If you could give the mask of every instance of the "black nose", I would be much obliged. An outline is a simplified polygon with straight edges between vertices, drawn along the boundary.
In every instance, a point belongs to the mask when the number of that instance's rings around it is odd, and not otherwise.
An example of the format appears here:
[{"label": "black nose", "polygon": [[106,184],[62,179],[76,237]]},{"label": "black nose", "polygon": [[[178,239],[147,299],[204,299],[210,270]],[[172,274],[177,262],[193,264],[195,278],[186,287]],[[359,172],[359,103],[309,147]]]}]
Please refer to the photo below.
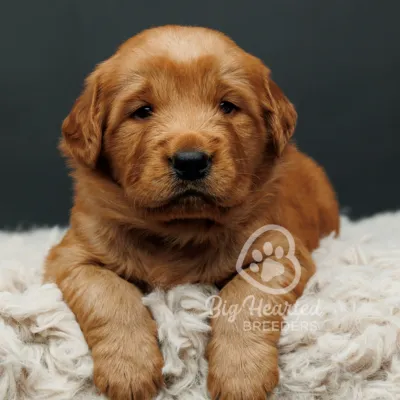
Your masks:
[{"label": "black nose", "polygon": [[209,172],[211,165],[211,159],[209,155],[203,152],[199,151],[183,151],[175,154],[172,158],[172,166],[177,177],[183,180],[197,180],[206,177]]}]

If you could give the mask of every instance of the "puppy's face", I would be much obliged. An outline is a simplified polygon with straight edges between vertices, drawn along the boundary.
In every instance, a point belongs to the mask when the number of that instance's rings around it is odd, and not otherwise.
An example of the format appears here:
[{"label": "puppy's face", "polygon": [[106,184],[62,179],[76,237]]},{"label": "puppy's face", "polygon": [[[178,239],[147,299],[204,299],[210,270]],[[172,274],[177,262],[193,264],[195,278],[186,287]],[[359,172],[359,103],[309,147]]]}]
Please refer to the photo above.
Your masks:
[{"label": "puppy's face", "polygon": [[202,28],[176,27],[164,27],[146,31],[124,43],[114,56],[100,65],[88,79],[85,90],[64,122],[61,149],[80,167],[98,170],[106,163],[108,174],[123,190],[128,200],[146,218],[167,222],[197,220],[220,222],[229,215],[229,211],[242,206],[257,185],[272,158],[280,154],[294,130],[296,114],[292,106],[279,89],[269,78],[269,71],[259,60],[240,49],[228,38],[217,32]]}]

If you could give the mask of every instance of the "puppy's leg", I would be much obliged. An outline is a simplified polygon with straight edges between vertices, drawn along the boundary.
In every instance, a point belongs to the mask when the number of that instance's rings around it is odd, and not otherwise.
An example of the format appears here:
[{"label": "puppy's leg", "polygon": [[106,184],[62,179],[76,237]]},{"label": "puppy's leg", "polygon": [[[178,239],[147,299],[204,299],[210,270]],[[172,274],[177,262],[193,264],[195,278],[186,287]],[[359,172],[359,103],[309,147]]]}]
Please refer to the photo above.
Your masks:
[{"label": "puppy's leg", "polygon": [[[295,243],[295,255],[298,260],[301,273],[299,283],[289,293],[273,294],[267,293],[252,285],[240,275],[232,279],[220,292],[221,300],[225,310],[236,310],[236,315],[231,313],[223,313],[215,314],[211,322],[212,328],[212,336],[208,348],[209,369],[208,386],[212,399],[229,400],[265,400],[267,393],[272,391],[279,381],[278,368],[278,353],[277,344],[279,339],[283,316],[289,305],[293,304],[302,293],[305,285],[315,269],[311,256],[303,244],[298,239]],[[259,272],[254,265],[246,270],[249,275],[262,285],[266,285],[272,289],[280,289],[288,287],[295,277],[296,270],[292,261],[282,256],[281,250],[257,263]],[[272,244],[272,248],[276,249],[280,246],[286,255],[289,250],[288,242],[279,235],[271,233],[263,237],[263,242],[259,241],[254,244],[253,250],[258,250],[265,255],[264,241]],[[262,281],[263,265],[264,260],[279,262],[284,268],[282,272],[267,282]],[[248,258],[243,265],[248,265],[253,261]],[[269,264],[264,264],[267,269]]]},{"label": "puppy's leg", "polygon": [[155,323],[150,314],[141,301],[142,294],[135,286],[124,280],[111,271],[104,268],[92,265],[82,265],[71,268],[57,269],[57,265],[54,261],[47,265],[46,280],[51,280],[57,283],[63,294],[65,300],[74,313],[84,334],[86,341],[91,349],[94,362],[94,381],[97,387],[112,399],[119,400],[138,399],[143,400],[152,399],[162,383],[162,376],[161,371],[163,360],[158,347]]}]

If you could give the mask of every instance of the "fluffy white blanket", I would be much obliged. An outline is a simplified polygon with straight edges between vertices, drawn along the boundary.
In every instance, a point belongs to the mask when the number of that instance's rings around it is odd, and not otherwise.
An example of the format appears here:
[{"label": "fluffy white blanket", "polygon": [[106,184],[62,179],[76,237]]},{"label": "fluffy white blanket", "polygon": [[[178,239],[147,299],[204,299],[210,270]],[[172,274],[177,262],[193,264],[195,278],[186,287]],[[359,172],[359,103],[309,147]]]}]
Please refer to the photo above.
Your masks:
[{"label": "fluffy white blanket", "polygon": [[[290,311],[280,343],[280,360],[281,382],[274,395],[278,399],[400,399],[400,212],[380,215],[355,223],[342,218],[342,233],[339,239],[326,238],[314,255],[318,268],[297,308]],[[49,248],[59,240],[63,233],[61,228],[53,228],[17,233],[0,232],[0,399],[32,400],[45,399],[99,399],[91,379],[92,361],[85,341],[72,313],[62,300],[61,292],[52,284],[41,285],[41,273],[44,257]],[[207,398],[205,387],[207,364],[203,356],[209,332],[207,299],[216,289],[203,286],[181,286],[167,293],[153,292],[145,300],[159,325],[159,337],[165,361],[164,374],[168,376],[168,387],[158,396],[158,400],[171,399],[193,400]],[[309,305],[308,309],[300,306]]]}]

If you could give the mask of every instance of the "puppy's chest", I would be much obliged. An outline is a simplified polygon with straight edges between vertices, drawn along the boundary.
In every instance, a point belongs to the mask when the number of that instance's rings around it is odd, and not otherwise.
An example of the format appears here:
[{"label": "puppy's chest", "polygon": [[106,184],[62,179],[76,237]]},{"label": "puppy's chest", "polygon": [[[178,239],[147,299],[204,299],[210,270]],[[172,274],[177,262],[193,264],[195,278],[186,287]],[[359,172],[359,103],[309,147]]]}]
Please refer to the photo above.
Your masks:
[{"label": "puppy's chest", "polygon": [[138,251],[135,255],[135,260],[130,261],[133,278],[143,281],[153,287],[159,287],[166,288],[181,284],[190,283],[202,283],[215,284],[226,279],[234,273],[236,269],[236,261],[235,252],[223,248],[221,249],[210,248],[208,249],[193,249],[189,252],[185,251],[174,251],[161,249],[157,252],[151,252]]}]

